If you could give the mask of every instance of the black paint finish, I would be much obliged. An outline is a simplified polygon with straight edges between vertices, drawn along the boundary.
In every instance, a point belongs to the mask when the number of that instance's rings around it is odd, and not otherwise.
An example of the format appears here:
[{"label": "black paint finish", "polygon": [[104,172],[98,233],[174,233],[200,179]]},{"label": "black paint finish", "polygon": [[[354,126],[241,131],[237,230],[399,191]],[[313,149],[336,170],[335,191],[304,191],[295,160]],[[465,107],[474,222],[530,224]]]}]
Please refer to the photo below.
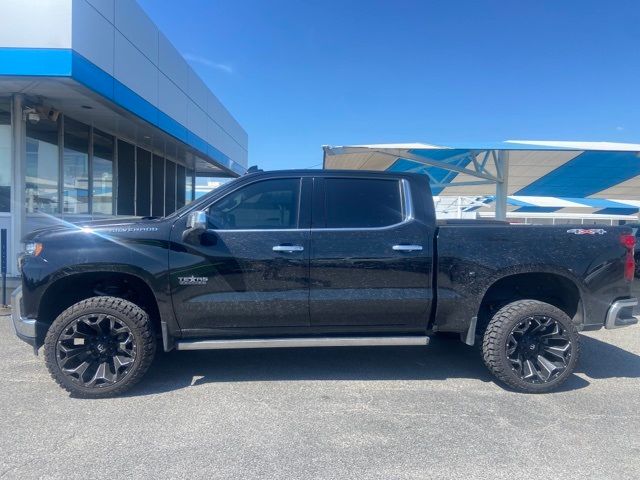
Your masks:
[{"label": "black paint finish", "polygon": [[[411,174],[311,170],[249,174],[222,187],[172,215],[158,219],[129,219],[94,222],[78,227],[66,225],[32,233],[24,241],[44,243],[41,256],[22,256],[24,316],[38,319],[46,308],[47,295],[61,280],[82,279],[82,273],[134,276],[150,288],[168,338],[238,337],[337,334],[429,333],[433,330],[465,332],[478,312],[488,289],[499,280],[530,272],[554,274],[571,282],[580,293],[580,325],[589,329],[602,327],[609,304],[618,299],[631,297],[630,284],[623,279],[624,248],[620,243],[620,235],[632,231],[626,227],[604,227],[605,235],[576,235],[568,232],[572,226],[511,226],[495,222],[436,222],[427,177]],[[187,213],[206,209],[220,199],[250,183],[272,178],[299,178],[301,187],[297,229],[241,231],[212,229],[200,235],[185,235]],[[408,187],[412,209],[403,197],[403,221],[397,225],[373,229],[333,229],[327,228],[323,182],[328,178],[387,179]],[[180,277],[205,277],[207,283],[183,285]],[[421,245],[423,250],[408,252],[393,250],[394,245]],[[304,248],[295,252],[276,252],[273,246],[294,245]],[[41,344],[48,325],[40,323],[36,343]]]},{"label": "black paint finish", "polygon": [[[324,178],[316,178],[314,192],[312,218],[316,219],[311,234],[310,302],[311,325],[318,331],[338,329],[350,333],[358,333],[370,326],[385,327],[385,332],[424,332],[431,311],[432,293],[431,287],[433,256],[432,240],[435,232],[435,222],[432,210],[428,213],[421,208],[416,215],[414,205],[422,203],[420,197],[411,198],[397,215],[390,214],[382,215],[397,223],[386,226],[346,228],[342,226],[349,222],[348,218],[334,229],[329,208],[340,208],[340,202],[327,202],[328,189]],[[378,179],[377,175],[343,173],[334,175],[343,184],[351,183],[355,187],[369,178]],[[403,178],[388,174],[385,178],[395,186],[401,200],[417,188],[411,189]],[[394,251],[393,246],[420,246],[420,251]],[[361,225],[359,219],[353,218],[352,225]],[[384,208],[371,199],[377,209]],[[380,225],[374,218],[371,224]],[[341,200],[348,204],[349,197]]]}]

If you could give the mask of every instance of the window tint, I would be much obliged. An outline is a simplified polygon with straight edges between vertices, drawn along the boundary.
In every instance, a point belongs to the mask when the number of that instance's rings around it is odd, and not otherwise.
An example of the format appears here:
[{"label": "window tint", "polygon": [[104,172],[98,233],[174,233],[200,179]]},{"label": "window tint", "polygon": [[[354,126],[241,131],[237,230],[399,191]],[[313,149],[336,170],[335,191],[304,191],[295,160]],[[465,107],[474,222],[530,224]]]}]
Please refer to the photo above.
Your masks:
[{"label": "window tint", "polygon": [[176,193],[176,164],[170,160],[166,159],[165,166],[165,189],[164,193],[165,205],[165,215],[168,215],[172,213],[176,210],[175,191]]},{"label": "window tint", "polygon": [[402,208],[399,182],[397,180],[369,179],[326,178],[325,187],[326,224],[327,228],[369,228],[382,227],[396,224],[402,221]]},{"label": "window tint", "polygon": [[152,215],[160,217],[164,216],[164,196],[165,184],[164,186],[165,178],[165,163],[164,158],[157,155],[153,155],[152,166],[152,196],[153,194],[152,202]]},{"label": "window tint", "polygon": [[118,191],[117,202],[117,215],[135,215],[134,201],[135,191],[135,147],[129,143],[119,140],[117,154],[117,187]]},{"label": "window tint", "polygon": [[228,195],[210,207],[209,212],[209,220],[210,228],[217,229],[284,229],[297,227],[300,180],[295,178],[293,179],[278,179],[261,181],[246,186]]},{"label": "window tint", "polygon": [[177,165],[176,176],[176,209],[182,208],[185,204],[186,171],[184,166],[180,165]]},{"label": "window tint", "polygon": [[151,152],[148,151],[141,148],[137,148],[136,161],[136,216],[147,216],[151,215]]}]

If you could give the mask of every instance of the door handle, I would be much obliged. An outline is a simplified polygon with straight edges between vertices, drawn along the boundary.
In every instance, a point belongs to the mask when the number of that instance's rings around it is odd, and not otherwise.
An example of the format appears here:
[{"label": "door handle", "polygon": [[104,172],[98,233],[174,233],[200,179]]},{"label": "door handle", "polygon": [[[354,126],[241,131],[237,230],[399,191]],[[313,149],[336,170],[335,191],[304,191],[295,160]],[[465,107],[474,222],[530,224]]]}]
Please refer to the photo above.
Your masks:
[{"label": "door handle", "polygon": [[304,247],[299,245],[276,245],[278,246],[273,246],[273,251],[278,252],[285,252],[289,253],[294,252],[300,252],[304,250]]},{"label": "door handle", "polygon": [[395,251],[407,252],[418,251],[422,251],[423,249],[424,248],[420,245],[395,245],[391,248]]}]

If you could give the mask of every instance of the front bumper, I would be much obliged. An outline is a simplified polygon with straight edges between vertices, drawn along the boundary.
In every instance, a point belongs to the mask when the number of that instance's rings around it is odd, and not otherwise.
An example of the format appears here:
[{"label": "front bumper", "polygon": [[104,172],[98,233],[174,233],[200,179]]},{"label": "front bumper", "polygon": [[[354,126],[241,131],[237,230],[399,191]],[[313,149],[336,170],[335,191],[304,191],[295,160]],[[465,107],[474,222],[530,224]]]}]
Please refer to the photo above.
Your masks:
[{"label": "front bumper", "polygon": [[632,314],[639,301],[635,298],[630,299],[618,300],[611,305],[608,311],[605,323],[605,329],[615,329],[633,325],[638,323],[638,319]]},{"label": "front bumper", "polygon": [[34,319],[30,319],[22,316],[22,287],[18,286],[11,295],[11,317],[14,333],[22,340],[26,342],[35,348],[36,342],[36,335],[37,321]]}]

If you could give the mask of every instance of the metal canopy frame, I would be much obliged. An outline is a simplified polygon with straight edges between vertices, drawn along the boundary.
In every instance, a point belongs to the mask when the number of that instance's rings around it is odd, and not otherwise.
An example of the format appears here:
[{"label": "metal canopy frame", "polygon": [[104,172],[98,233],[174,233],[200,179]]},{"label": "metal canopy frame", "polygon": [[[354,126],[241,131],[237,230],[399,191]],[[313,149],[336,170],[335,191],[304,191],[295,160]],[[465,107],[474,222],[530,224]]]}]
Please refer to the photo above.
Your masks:
[{"label": "metal canopy frame", "polygon": [[[487,185],[495,184],[496,188],[495,203],[495,218],[499,220],[507,220],[508,174],[508,164],[509,150],[483,149],[472,150],[450,157],[445,161],[436,160],[412,153],[407,149],[398,148],[352,147],[337,147],[323,146],[323,169],[326,164],[326,155],[355,154],[377,154],[392,157],[396,159],[405,159],[452,172],[466,174],[479,180],[455,182],[437,181],[428,173],[431,187],[441,188],[456,186],[464,186]],[[448,162],[462,159],[467,157],[471,161],[467,164],[473,168],[462,167]],[[496,175],[487,169],[487,165],[493,165]]]}]

